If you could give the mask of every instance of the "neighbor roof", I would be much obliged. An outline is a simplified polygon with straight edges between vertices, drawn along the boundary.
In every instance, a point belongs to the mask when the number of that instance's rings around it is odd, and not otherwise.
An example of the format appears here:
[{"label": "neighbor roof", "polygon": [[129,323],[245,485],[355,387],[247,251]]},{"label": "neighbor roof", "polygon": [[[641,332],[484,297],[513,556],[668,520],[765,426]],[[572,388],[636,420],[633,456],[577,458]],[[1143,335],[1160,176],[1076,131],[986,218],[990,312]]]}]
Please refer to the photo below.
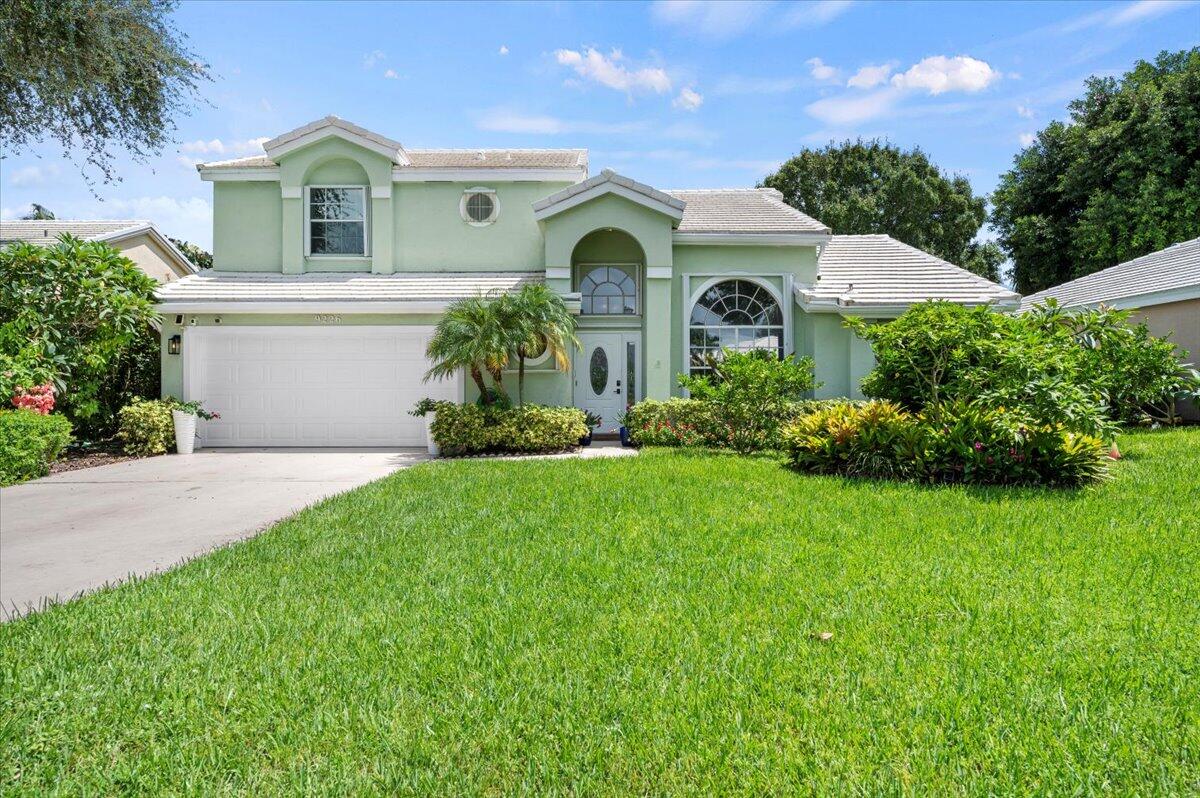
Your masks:
[{"label": "neighbor roof", "polygon": [[800,304],[811,310],[827,309],[844,312],[848,309],[901,309],[915,303],[930,300],[945,300],[967,305],[995,304],[1015,308],[1020,298],[1018,294],[939,258],[882,234],[870,235],[833,235],[818,258],[818,280],[813,286],[797,286],[796,293]]},{"label": "neighbor roof", "polygon": [[1051,298],[1055,298],[1060,306],[1067,307],[1106,304],[1133,307],[1187,299],[1200,296],[1200,238],[1195,238],[1116,265],[1040,292],[1026,296],[1021,303],[1021,310],[1027,310]]},{"label": "neighbor roof", "polygon": [[286,275],[277,273],[223,272],[206,269],[195,275],[161,286],[156,294],[163,312],[175,312],[177,308],[209,304],[233,305],[251,303],[307,304],[353,302],[362,310],[362,305],[404,303],[443,303],[462,298],[516,290],[528,283],[544,281],[544,272],[435,272],[382,275],[359,273],[313,273]]},{"label": "neighbor roof", "polygon": [[676,231],[682,233],[830,233],[829,228],[821,222],[786,204],[780,191],[769,188],[740,189],[674,190],[666,192],[685,203],[683,218]]},{"label": "neighbor roof", "polygon": [[197,268],[170,240],[154,227],[152,222],[144,220],[14,220],[0,222],[0,247],[15,242],[24,242],[36,244],[53,244],[62,235],[67,234],[86,241],[101,241],[113,243],[138,235],[147,234],[175,260],[180,271],[195,272]]}]

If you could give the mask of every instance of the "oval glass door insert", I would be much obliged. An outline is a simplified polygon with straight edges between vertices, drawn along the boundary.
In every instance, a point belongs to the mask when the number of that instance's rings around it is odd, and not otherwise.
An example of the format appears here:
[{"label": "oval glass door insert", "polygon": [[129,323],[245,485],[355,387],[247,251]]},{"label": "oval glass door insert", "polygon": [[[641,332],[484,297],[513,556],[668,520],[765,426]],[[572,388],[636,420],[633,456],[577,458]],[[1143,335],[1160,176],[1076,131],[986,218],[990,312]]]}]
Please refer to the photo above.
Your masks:
[{"label": "oval glass door insert", "polygon": [[590,384],[595,395],[602,395],[608,383],[609,365],[606,353],[603,347],[597,347],[593,352],[590,361]]}]

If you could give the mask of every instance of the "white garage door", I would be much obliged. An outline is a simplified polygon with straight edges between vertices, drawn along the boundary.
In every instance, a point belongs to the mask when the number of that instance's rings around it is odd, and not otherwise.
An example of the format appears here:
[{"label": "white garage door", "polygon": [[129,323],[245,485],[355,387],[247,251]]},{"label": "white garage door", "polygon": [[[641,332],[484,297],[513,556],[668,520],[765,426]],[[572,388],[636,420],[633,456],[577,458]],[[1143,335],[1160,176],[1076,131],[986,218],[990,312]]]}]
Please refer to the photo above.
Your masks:
[{"label": "white garage door", "polygon": [[432,327],[345,326],[341,327],[215,327],[191,328],[186,345],[187,398],[202,400],[206,409],[220,413],[221,419],[200,423],[200,439],[203,446],[424,446],[424,420],[408,414],[421,397],[460,400],[460,381],[421,382],[429,365],[423,354]]}]

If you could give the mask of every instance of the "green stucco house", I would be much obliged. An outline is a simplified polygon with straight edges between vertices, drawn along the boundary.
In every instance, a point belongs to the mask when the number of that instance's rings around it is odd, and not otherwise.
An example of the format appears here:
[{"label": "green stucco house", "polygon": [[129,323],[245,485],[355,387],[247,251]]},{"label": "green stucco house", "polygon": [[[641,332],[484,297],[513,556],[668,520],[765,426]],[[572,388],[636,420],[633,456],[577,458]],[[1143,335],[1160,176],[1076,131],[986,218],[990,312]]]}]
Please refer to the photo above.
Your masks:
[{"label": "green stucco house", "polygon": [[927,298],[1015,309],[1018,295],[886,236],[842,236],[788,205],[771,189],[659,190],[606,170],[589,178],[586,150],[418,150],[331,116],[267,141],[264,156],[199,165],[200,177],[213,183],[214,267],[161,287],[163,394],[201,400],[222,418],[201,425],[205,446],[404,446],[424,443],[423,424],[407,413],[422,396],[471,401],[475,389],[468,379],[424,383],[426,342],[442,309],[455,298],[511,290],[529,281],[545,281],[578,310],[580,349],[569,373],[535,362],[526,378],[526,399],[548,404],[572,404],[598,413],[611,430],[629,402],[678,394],[677,374],[704,366],[704,353],[724,347],[761,347],[813,357],[821,396],[859,396],[859,380],[874,365],[869,347],[841,326],[844,315],[886,319]]}]

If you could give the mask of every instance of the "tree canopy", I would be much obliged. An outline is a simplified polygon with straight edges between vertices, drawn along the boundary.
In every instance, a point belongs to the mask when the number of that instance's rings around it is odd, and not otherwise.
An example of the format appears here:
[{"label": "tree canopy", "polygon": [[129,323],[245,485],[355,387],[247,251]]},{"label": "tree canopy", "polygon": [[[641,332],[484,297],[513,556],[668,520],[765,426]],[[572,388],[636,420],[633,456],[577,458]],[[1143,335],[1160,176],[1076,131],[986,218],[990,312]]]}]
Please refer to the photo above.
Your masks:
[{"label": "tree canopy", "polygon": [[106,181],[114,180],[111,146],[120,147],[139,160],[160,152],[174,133],[173,117],[185,112],[199,82],[208,78],[207,67],[183,46],[185,38],[167,20],[176,0],[6,0],[0,4],[0,126],[10,152],[19,152],[49,138],[61,144],[65,158],[81,150],[87,163],[100,171]]},{"label": "tree canopy", "polygon": [[1055,121],[1038,133],[1034,143],[1020,152],[993,195],[992,223],[1003,247],[1012,260],[1015,288],[1022,293],[1035,292],[1200,235],[1200,47],[1186,51],[1163,53],[1152,63],[1141,61],[1118,80],[1112,77],[1090,77],[1084,95],[1070,104],[1070,122]]},{"label": "tree canopy", "polygon": [[787,203],[830,226],[837,234],[869,234],[882,233],[995,280],[1002,258],[988,245],[970,246],[986,217],[985,197],[974,195],[968,180],[960,175],[947,176],[919,149],[905,151],[886,142],[856,140],[801,151],[764,179],[762,184],[782,192]]},{"label": "tree canopy", "polygon": [[198,245],[185,240],[174,238],[168,239],[190,260],[193,265],[200,269],[212,268],[213,264],[213,258],[210,252],[203,249]]}]

